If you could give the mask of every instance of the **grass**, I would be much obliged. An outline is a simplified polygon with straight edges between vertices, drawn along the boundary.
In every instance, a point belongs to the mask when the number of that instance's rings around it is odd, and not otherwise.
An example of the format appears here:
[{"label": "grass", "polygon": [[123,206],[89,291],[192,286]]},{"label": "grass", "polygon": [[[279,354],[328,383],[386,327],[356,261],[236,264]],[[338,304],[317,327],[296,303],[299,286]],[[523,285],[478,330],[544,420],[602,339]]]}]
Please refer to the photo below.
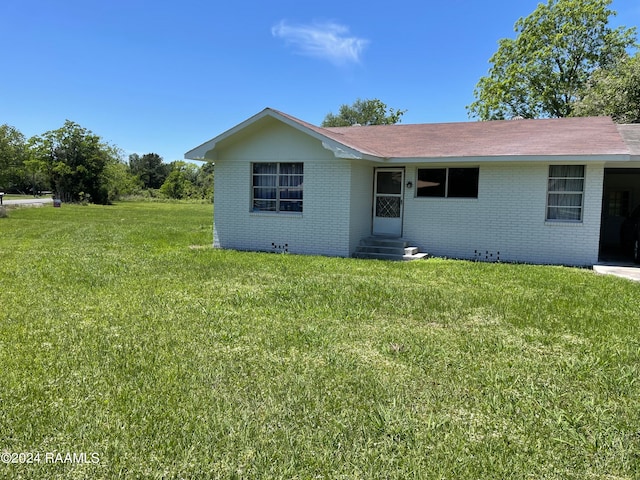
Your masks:
[{"label": "grass", "polygon": [[483,478],[636,479],[640,477],[640,284],[570,268],[461,262],[436,259],[403,263],[212,250],[211,205],[152,203],[125,203],[109,207],[65,205],[61,208],[19,209],[0,221],[0,452],[87,453],[88,463],[0,464],[0,478],[215,478],[350,479],[395,478],[472,479]]}]

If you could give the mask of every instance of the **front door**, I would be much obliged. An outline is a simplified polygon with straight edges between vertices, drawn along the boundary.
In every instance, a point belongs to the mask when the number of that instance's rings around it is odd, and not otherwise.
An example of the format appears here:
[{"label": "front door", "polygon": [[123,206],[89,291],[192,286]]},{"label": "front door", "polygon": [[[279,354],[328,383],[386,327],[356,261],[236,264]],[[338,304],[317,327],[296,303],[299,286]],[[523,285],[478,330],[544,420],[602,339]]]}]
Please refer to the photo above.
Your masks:
[{"label": "front door", "polygon": [[375,170],[374,201],[373,234],[398,237],[402,234],[404,168],[380,168]]}]

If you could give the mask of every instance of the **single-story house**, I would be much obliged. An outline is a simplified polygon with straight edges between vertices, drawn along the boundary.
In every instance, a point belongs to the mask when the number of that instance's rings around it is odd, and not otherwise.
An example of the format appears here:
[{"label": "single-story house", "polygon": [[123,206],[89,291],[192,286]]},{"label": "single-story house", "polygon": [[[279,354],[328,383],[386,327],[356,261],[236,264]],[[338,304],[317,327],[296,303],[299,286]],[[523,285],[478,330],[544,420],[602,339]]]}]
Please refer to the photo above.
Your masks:
[{"label": "single-story house", "polygon": [[214,244],[221,248],[258,251],[287,251],[292,253],[352,257],[368,238],[397,238],[433,255],[457,258],[548,264],[591,265],[598,261],[600,253],[618,244],[620,225],[632,207],[640,202],[640,125],[616,125],[607,117],[493,121],[432,124],[407,124],[321,128],[279,111],[268,108],[185,154],[185,158],[215,162],[214,225]]}]

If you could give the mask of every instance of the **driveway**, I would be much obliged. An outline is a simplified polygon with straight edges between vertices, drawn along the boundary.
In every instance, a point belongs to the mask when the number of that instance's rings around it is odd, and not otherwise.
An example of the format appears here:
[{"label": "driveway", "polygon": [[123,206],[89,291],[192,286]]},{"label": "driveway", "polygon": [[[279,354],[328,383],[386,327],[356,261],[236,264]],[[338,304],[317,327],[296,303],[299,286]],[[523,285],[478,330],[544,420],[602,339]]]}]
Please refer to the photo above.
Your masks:
[{"label": "driveway", "polygon": [[640,282],[640,266],[629,262],[619,261],[612,262],[605,262],[594,265],[593,269],[596,273],[603,274],[614,275],[631,280]]}]

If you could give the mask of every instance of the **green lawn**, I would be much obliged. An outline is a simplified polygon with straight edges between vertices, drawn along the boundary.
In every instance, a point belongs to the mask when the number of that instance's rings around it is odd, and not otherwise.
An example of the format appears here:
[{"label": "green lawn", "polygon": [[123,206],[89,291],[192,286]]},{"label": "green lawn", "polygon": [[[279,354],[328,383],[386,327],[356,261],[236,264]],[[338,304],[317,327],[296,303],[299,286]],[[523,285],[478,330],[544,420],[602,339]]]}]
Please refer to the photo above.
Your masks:
[{"label": "green lawn", "polygon": [[[432,260],[402,263],[212,250],[211,205],[125,203],[109,207],[64,205],[60,208],[16,209],[0,220],[0,450],[4,461],[14,452],[40,453],[40,463],[0,463],[0,478],[41,479],[111,478],[454,479],[640,479],[640,284],[579,269]],[[86,458],[85,464],[63,462],[67,453]]]}]

